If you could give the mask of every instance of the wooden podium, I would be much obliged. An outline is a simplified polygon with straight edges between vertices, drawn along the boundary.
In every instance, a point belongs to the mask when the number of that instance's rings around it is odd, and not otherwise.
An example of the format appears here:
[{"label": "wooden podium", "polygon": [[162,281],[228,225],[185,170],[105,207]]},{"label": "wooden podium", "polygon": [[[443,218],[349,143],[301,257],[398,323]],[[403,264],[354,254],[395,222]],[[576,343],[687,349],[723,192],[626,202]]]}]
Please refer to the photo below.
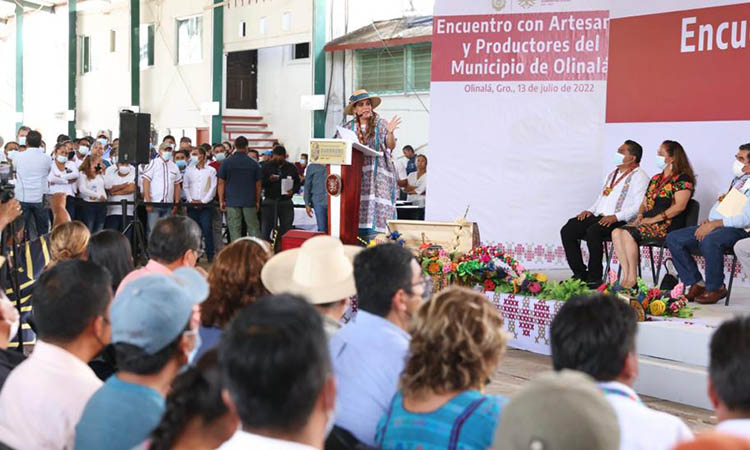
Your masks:
[{"label": "wooden podium", "polygon": [[382,153],[369,148],[349,139],[310,139],[310,145],[309,158],[310,162],[328,166],[326,188],[328,195],[328,228],[330,236],[339,237],[344,244],[353,245],[359,245],[358,236],[359,210],[362,180],[362,169],[365,156],[382,156]]}]

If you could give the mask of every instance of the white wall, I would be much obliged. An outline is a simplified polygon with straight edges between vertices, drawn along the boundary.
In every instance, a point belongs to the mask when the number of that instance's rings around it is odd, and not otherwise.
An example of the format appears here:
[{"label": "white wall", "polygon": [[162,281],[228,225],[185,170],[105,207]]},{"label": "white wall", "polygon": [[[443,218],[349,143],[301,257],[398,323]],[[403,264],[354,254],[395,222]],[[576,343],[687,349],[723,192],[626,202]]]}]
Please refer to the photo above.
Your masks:
[{"label": "white wall", "polygon": [[289,45],[282,46],[260,49],[258,53],[258,109],[263,115],[274,135],[286,148],[291,158],[296,160],[299,154],[307,151],[308,143],[311,136],[311,112],[300,109],[300,96],[312,95],[312,66],[311,59],[291,61],[291,49]]},{"label": "white wall", "polygon": [[[225,51],[236,51],[272,47],[291,43],[312,41],[313,0],[271,0],[260,2],[246,2],[242,0],[229,0],[229,5],[225,7],[224,26],[224,41]],[[283,14],[288,12],[290,19],[287,29],[282,28]],[[242,21],[246,22],[246,36],[241,36],[239,32]],[[265,19],[265,33],[261,33],[261,19]]]},{"label": "white wall", "polygon": [[0,72],[0,135],[6,142],[15,139],[15,29],[16,20],[12,19],[7,22],[5,29],[0,37],[0,61],[3,65],[3,69]]}]

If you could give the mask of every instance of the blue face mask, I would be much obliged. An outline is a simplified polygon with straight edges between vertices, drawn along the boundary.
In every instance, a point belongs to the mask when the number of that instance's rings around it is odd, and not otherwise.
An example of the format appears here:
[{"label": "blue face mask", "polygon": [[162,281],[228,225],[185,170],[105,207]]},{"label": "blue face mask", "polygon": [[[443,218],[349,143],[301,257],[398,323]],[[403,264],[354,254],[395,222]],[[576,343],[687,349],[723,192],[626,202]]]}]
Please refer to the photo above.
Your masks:
[{"label": "blue face mask", "polygon": [[175,161],[175,164],[179,167],[177,168],[183,169],[187,167],[187,161],[185,160],[177,160],[179,161]]},{"label": "blue face mask", "polygon": [[64,164],[68,161],[68,158],[66,156],[58,155],[56,158],[57,162]]},{"label": "blue face mask", "polygon": [[105,139],[102,138],[97,141],[100,142],[103,148],[106,148],[108,143],[109,142]]},{"label": "blue face mask", "polygon": [[168,151],[163,151],[161,157],[166,161],[170,161],[172,158],[172,152]]},{"label": "blue face mask", "polygon": [[190,159],[190,162],[195,165],[197,165],[199,162],[199,158],[198,156],[192,155]]},{"label": "blue face mask", "polygon": [[226,156],[225,153],[216,153],[215,156],[216,161],[220,162],[224,160],[225,160]]},{"label": "blue face mask", "polygon": [[616,153],[614,156],[613,160],[615,165],[622,165],[624,162],[624,155],[620,153]]},{"label": "blue face mask", "polygon": [[655,159],[655,161],[656,165],[659,170],[664,170],[667,164],[666,165],[666,160],[665,156],[657,155]]},{"label": "blue face mask", "polygon": [[7,157],[9,160],[13,160],[17,154],[19,152],[16,150],[12,150],[8,152]]}]

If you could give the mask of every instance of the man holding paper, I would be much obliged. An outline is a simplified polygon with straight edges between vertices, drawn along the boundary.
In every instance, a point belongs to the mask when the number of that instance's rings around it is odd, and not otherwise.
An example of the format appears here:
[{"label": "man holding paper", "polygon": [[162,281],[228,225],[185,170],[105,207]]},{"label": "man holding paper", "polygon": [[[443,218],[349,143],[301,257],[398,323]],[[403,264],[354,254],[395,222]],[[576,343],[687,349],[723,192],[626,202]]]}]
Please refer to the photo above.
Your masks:
[{"label": "man holding paper", "polygon": [[[299,190],[301,184],[297,169],[293,164],[287,162],[287,152],[284,146],[276,146],[273,151],[272,159],[262,166],[262,184],[264,195],[261,211],[261,237],[269,241],[280,243],[281,237],[293,227],[294,217],[294,209],[292,198]],[[276,240],[272,234],[272,230],[277,230]]]},{"label": "man holding paper", "polygon": [[[750,143],[740,146],[732,169],[734,177],[727,192],[719,197],[709,213],[709,218],[697,226],[683,228],[669,233],[666,242],[671,253],[681,281],[691,287],[687,295],[688,300],[704,304],[714,304],[726,297],[727,291],[724,286],[724,250],[731,249],[738,241],[750,237],[750,200],[750,174],[745,173],[750,171]],[[689,251],[698,247],[705,259],[705,282],[696,264]]]}]

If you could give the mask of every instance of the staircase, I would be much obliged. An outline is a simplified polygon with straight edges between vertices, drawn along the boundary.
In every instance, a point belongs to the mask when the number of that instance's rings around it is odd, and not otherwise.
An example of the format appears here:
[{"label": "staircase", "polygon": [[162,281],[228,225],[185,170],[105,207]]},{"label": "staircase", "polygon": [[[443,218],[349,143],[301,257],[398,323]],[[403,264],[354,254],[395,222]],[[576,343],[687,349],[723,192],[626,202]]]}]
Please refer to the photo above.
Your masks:
[{"label": "staircase", "polygon": [[236,139],[241,136],[245,137],[248,141],[250,149],[255,149],[259,151],[271,150],[274,146],[278,144],[278,139],[273,137],[273,131],[268,129],[268,123],[264,122],[264,116],[223,116],[222,129],[223,138],[229,141],[233,144]]}]

